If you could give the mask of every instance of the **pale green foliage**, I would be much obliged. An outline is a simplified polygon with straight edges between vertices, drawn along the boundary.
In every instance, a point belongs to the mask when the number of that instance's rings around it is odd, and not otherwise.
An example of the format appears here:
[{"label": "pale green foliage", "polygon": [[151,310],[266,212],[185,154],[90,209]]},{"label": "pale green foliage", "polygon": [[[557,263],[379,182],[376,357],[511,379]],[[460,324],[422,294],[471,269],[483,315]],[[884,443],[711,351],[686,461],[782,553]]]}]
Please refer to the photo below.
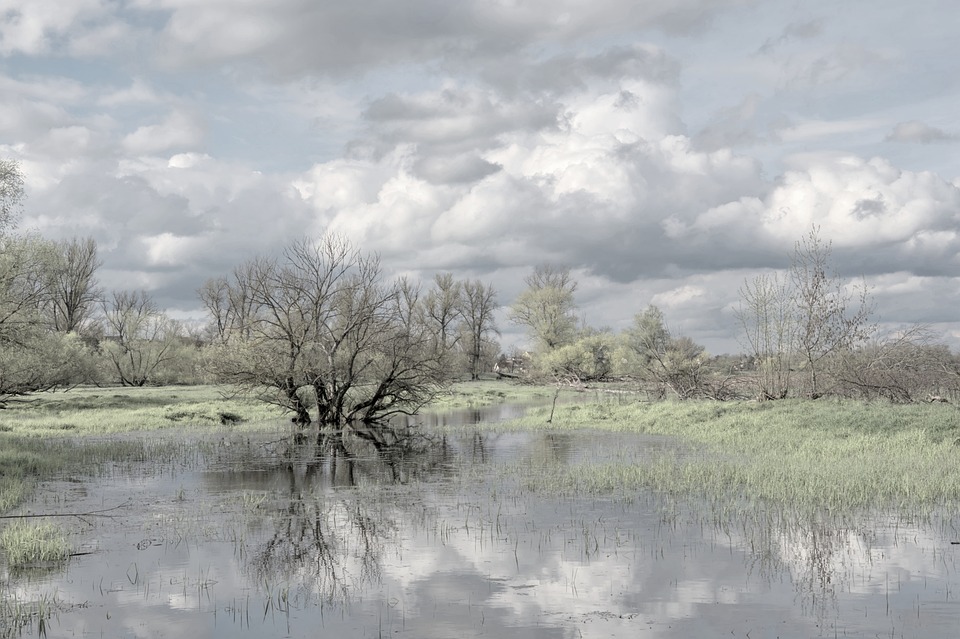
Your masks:
[{"label": "pale green foliage", "polygon": [[15,237],[0,237],[0,403],[9,398],[82,381],[93,367],[90,352],[75,334],[50,334],[41,319],[40,308],[46,294],[46,277],[53,253],[51,244],[33,236]]},{"label": "pale green foliage", "polygon": [[568,404],[557,406],[551,423],[546,422],[550,407],[532,410],[518,421],[483,425],[496,431],[542,429],[597,429],[674,437],[698,454],[660,454],[657,459],[598,466],[590,464],[565,466],[549,477],[524,471],[529,485],[539,489],[590,494],[651,488],[663,493],[715,498],[719,506],[739,507],[745,498],[790,510],[802,508],[848,515],[856,508],[930,509],[960,503],[960,466],[956,462],[956,442],[960,437],[960,412],[946,404],[901,405],[849,401],[815,402],[789,399],[782,402],[685,402]]},{"label": "pale green foliage", "polygon": [[538,350],[545,351],[551,350],[572,342],[576,338],[578,321],[574,294],[577,284],[572,278],[568,269],[559,268],[547,265],[536,266],[533,273],[525,279],[528,288],[517,297],[510,311],[510,318],[514,323],[526,327]]},{"label": "pale green foliage", "polygon": [[0,159],[0,236],[8,229],[15,225],[17,215],[24,196],[24,178],[18,162],[8,159]]},{"label": "pale green foliage", "polygon": [[633,326],[625,331],[624,339],[626,362],[620,364],[642,379],[660,386],[662,391],[668,389],[681,399],[691,398],[705,393],[707,385],[706,353],[703,348],[687,337],[673,338],[666,326],[662,311],[651,304],[644,312],[635,316]]},{"label": "pale green foliage", "polygon": [[610,376],[613,371],[613,360],[617,341],[613,335],[607,332],[601,332],[582,336],[574,342],[540,354],[535,358],[535,367],[542,376],[553,376],[562,378],[573,377],[581,381],[601,380]]}]

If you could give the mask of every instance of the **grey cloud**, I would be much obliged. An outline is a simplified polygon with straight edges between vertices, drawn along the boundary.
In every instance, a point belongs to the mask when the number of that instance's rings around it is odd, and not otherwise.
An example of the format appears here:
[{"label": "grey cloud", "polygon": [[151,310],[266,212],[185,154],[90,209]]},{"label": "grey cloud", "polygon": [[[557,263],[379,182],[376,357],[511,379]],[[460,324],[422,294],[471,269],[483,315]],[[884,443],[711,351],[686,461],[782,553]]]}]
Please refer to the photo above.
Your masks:
[{"label": "grey cloud", "polygon": [[447,88],[439,92],[417,96],[390,94],[373,102],[364,114],[372,126],[372,137],[393,145],[410,141],[428,148],[466,151],[487,148],[498,144],[497,136],[513,131],[530,131],[556,126],[558,107],[554,104],[521,100],[503,101],[492,93],[474,89]]},{"label": "grey cloud", "polygon": [[757,54],[767,54],[787,43],[798,40],[807,40],[815,38],[822,34],[825,21],[821,18],[814,19],[800,22],[793,22],[787,25],[783,30],[780,35],[775,38],[768,38],[758,50]]},{"label": "grey cloud", "polygon": [[473,154],[466,154],[449,158],[443,157],[422,157],[414,164],[414,170],[417,175],[435,184],[454,184],[476,182],[500,170],[501,166],[487,161]]},{"label": "grey cloud", "polygon": [[919,121],[913,121],[899,122],[890,133],[886,136],[885,140],[894,142],[927,144],[939,142],[951,142],[959,140],[960,136],[946,132],[936,127],[931,126]]},{"label": "grey cloud", "polygon": [[761,126],[757,116],[763,99],[757,94],[751,94],[746,97],[737,105],[722,109],[715,113],[711,119],[693,138],[696,148],[710,151],[728,147],[732,148],[750,146],[767,142],[767,138],[756,130]]},{"label": "grey cloud", "polygon": [[278,80],[306,73],[343,76],[375,66],[488,58],[500,59],[526,49],[533,42],[566,44],[581,38],[630,33],[639,28],[660,28],[671,33],[688,33],[704,29],[717,10],[740,4],[740,0],[677,0],[671,3],[600,0],[589,4],[573,0],[538,0],[526,3],[488,3],[481,0],[458,2],[427,0],[399,3],[389,0],[371,0],[361,3],[318,3],[311,0],[286,0],[259,5],[210,3],[186,4],[162,0],[155,4],[168,18],[162,33],[161,61],[181,68],[206,64],[239,63],[263,70]]},{"label": "grey cloud", "polygon": [[661,49],[650,46],[634,45],[629,47],[621,46],[613,47],[595,55],[560,55],[519,65],[513,60],[506,58],[492,61],[480,70],[480,78],[508,95],[523,93],[554,95],[586,89],[592,80],[618,80],[626,78],[644,79],[660,84],[677,85],[681,69],[679,62]]}]

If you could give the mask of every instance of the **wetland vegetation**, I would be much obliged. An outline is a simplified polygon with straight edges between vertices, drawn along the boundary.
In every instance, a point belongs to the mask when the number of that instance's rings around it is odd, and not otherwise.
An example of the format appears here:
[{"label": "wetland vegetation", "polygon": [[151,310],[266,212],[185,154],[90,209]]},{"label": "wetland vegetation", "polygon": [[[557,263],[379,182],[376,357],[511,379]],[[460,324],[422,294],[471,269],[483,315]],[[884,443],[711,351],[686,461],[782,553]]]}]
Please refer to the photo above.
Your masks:
[{"label": "wetland vegetation", "polygon": [[[478,628],[520,636],[603,636],[655,629],[668,636],[708,636],[711,624],[726,623],[735,633],[775,631],[788,638],[838,633],[908,633],[945,627],[957,609],[952,593],[960,586],[953,543],[959,540],[960,480],[955,466],[960,417],[950,404],[898,405],[886,402],[792,400],[777,402],[647,401],[646,395],[563,389],[555,405],[556,388],[497,382],[452,385],[436,418],[422,415],[418,444],[381,448],[358,436],[335,436],[329,429],[301,429],[259,402],[221,398],[215,388],[81,389],[46,395],[3,412],[4,479],[28,480],[8,514],[78,513],[80,517],[2,521],[4,637],[43,632],[54,637],[92,630],[120,636],[144,622],[149,637],[174,618],[201,635],[217,628],[242,636],[302,635],[319,623],[346,636],[423,636],[440,628],[459,633]],[[469,423],[445,420],[442,415],[467,414]],[[502,404],[524,406],[520,412],[500,411]],[[730,617],[754,618],[748,628]]]}]

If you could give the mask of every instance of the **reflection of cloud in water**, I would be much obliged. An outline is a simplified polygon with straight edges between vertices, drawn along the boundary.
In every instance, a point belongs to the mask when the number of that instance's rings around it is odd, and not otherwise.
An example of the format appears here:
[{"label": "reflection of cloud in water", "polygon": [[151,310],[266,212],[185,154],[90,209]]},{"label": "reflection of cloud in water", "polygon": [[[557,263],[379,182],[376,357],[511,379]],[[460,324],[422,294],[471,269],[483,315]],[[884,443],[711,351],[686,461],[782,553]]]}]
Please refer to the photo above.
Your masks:
[{"label": "reflection of cloud in water", "polygon": [[604,454],[640,460],[647,450],[631,450],[629,437],[591,433],[474,435],[449,435],[430,451],[370,457],[359,448],[330,448],[318,438],[307,446],[265,454],[262,443],[234,442],[201,467],[129,479],[119,475],[102,478],[76,501],[93,509],[133,497],[139,507],[79,532],[79,538],[97,553],[73,560],[64,574],[40,583],[17,583],[14,591],[22,600],[50,585],[63,601],[87,606],[61,614],[55,635],[260,637],[305,635],[321,625],[330,636],[458,637],[479,634],[510,637],[709,636],[751,632],[751,636],[807,637],[817,633],[937,635],[927,631],[955,621],[960,612],[950,593],[959,589],[955,550],[946,539],[952,520],[927,524],[857,521],[855,526],[788,526],[774,516],[714,524],[715,516],[653,496],[602,500],[549,498],[528,493],[500,470],[505,462],[527,468],[550,468]]}]

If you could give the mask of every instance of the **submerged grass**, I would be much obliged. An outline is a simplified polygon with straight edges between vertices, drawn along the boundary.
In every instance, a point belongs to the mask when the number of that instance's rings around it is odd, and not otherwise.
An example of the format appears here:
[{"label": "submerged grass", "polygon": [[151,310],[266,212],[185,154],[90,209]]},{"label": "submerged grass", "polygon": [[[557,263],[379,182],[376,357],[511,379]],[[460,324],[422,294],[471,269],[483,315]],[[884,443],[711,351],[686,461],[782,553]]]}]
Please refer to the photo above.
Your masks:
[{"label": "submerged grass", "polygon": [[647,488],[670,494],[701,496],[725,501],[756,500],[788,506],[842,512],[862,508],[927,509],[960,501],[960,411],[951,405],[899,405],[845,401],[796,401],[755,403],[676,402],[644,403],[599,403],[557,406],[552,423],[547,423],[550,408],[533,410],[521,419],[494,426],[499,429],[598,429],[675,437],[679,444],[677,450],[648,460],[579,465],[544,470],[527,479],[530,486],[542,490],[587,494]]}]

